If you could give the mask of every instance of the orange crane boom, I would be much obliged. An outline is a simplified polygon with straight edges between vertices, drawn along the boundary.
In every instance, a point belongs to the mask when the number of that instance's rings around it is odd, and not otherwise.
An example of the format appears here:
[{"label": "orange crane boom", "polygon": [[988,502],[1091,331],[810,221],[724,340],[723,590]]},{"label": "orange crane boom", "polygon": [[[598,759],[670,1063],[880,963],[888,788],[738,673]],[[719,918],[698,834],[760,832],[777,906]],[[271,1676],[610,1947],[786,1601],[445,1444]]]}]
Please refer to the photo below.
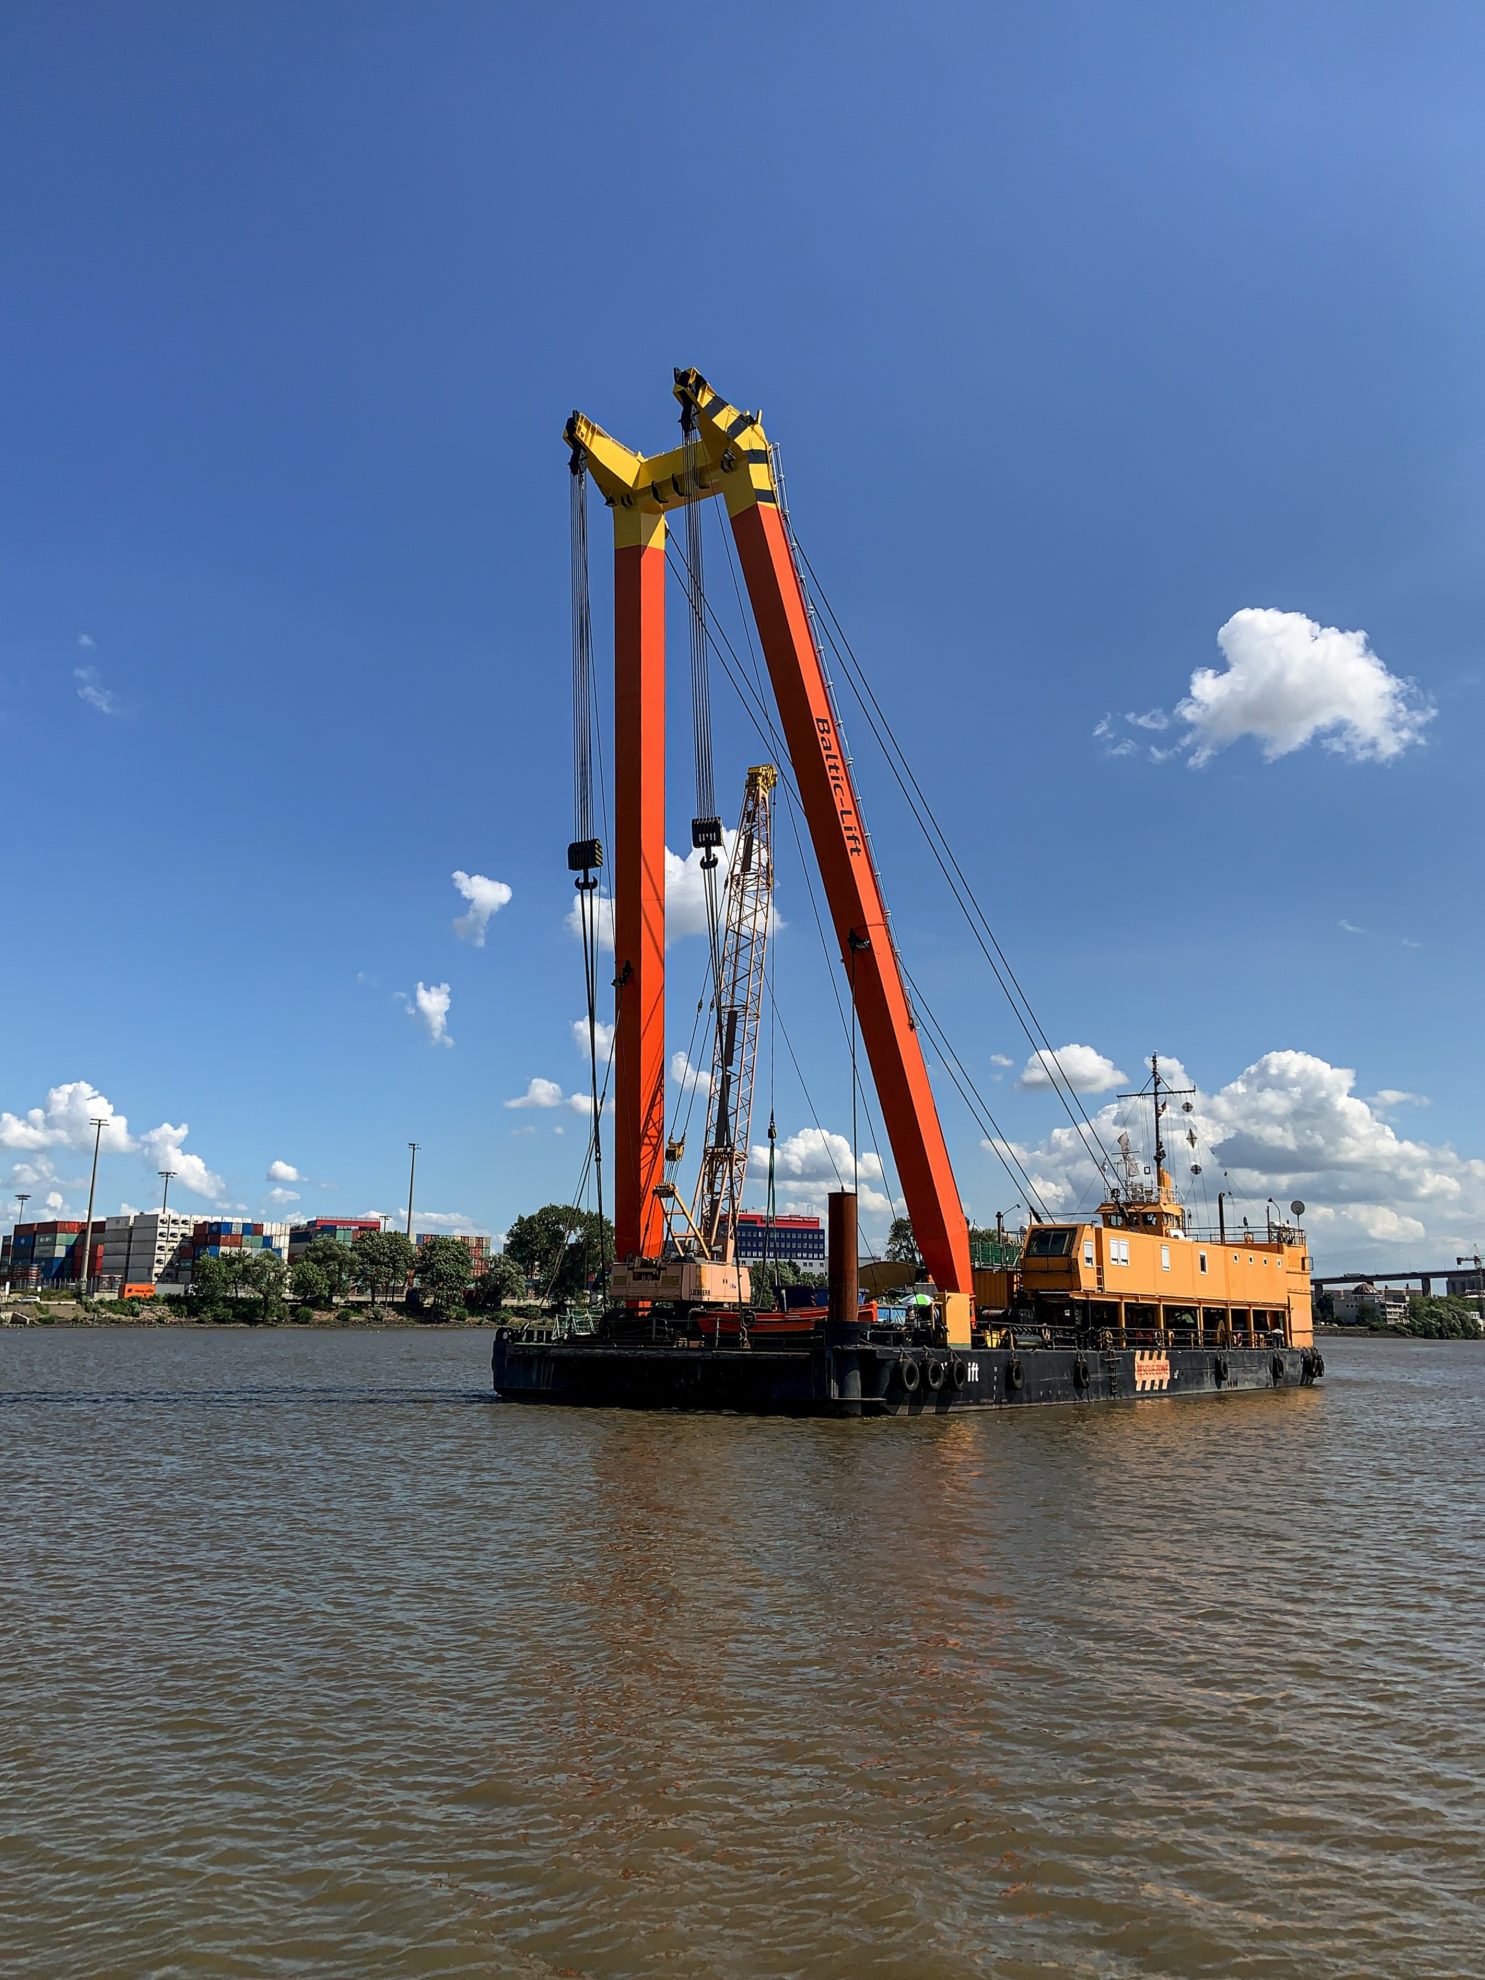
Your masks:
[{"label": "orange crane boom", "polygon": [[663,1177],[664,1131],[663,566],[667,511],[719,494],[725,501],[803,807],[914,1232],[926,1265],[944,1295],[951,1340],[969,1341],[973,1284],[967,1228],[853,783],[780,506],[771,453],[758,416],[733,407],[694,370],[676,371],[674,394],[696,417],[702,445],[689,458],[682,447],[651,458],[633,453],[577,412],[565,431],[614,513],[616,554],[616,830],[613,862],[617,965],[615,1239],[618,1256],[654,1256],[663,1220],[654,1189]]}]

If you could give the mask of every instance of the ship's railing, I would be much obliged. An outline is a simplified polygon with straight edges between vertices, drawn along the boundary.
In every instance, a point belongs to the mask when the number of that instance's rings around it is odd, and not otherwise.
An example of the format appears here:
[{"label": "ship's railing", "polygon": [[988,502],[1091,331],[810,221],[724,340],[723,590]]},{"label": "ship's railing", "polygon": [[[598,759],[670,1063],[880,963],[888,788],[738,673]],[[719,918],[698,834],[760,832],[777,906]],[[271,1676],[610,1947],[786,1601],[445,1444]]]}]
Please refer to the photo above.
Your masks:
[{"label": "ship's railing", "polygon": [[1267,1348],[1286,1345],[1282,1328],[1173,1327],[1162,1330],[1153,1326],[1118,1327],[1101,1329],[1001,1321],[989,1323],[978,1329],[988,1347],[1013,1347],[1022,1351],[1043,1348],[1082,1350],[1132,1350]]},{"label": "ship's railing", "polygon": [[1301,1226],[1286,1225],[1271,1225],[1264,1229],[1223,1230],[1186,1225],[1184,1240],[1237,1250],[1255,1245],[1272,1246],[1278,1244],[1307,1245],[1306,1234]]}]

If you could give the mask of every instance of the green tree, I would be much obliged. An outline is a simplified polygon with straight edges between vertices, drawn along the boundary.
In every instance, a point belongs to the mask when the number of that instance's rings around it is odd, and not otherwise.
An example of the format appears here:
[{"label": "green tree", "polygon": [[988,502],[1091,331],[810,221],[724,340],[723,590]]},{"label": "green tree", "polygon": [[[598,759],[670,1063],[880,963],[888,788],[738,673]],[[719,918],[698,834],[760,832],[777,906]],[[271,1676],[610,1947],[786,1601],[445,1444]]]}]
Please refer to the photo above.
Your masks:
[{"label": "green tree", "polygon": [[1408,1316],[1404,1329],[1416,1337],[1439,1339],[1460,1338],[1477,1340],[1480,1336],[1480,1318],[1475,1300],[1458,1296],[1433,1296],[1411,1295],[1408,1302]]},{"label": "green tree", "polygon": [[905,1217],[893,1218],[889,1231],[885,1254],[888,1259],[897,1262],[919,1263],[920,1254],[910,1220]]},{"label": "green tree", "polygon": [[283,1307],[283,1296],[289,1269],[275,1251],[266,1248],[242,1251],[237,1269],[240,1288],[243,1299],[256,1299],[258,1306],[257,1318],[264,1322],[279,1315]]},{"label": "green tree", "polygon": [[507,1252],[493,1254],[488,1260],[485,1271],[474,1283],[468,1303],[475,1311],[497,1313],[523,1299],[526,1295],[527,1273]]},{"label": "green tree", "polygon": [[353,1278],[355,1263],[351,1247],[333,1237],[323,1236],[313,1240],[304,1251],[302,1260],[313,1264],[324,1276],[327,1282],[329,1304],[333,1305],[348,1294]]},{"label": "green tree", "polygon": [[600,1268],[600,1249],[611,1261],[613,1257],[613,1232],[609,1219],[569,1206],[550,1203],[539,1210],[514,1220],[506,1239],[506,1253],[551,1298],[559,1301],[579,1297]]},{"label": "green tree", "polygon": [[219,1257],[204,1255],[195,1261],[192,1270],[188,1299],[190,1310],[199,1318],[211,1319],[230,1317],[231,1307],[237,1288],[237,1277],[225,1256]]},{"label": "green tree", "polygon": [[[325,1309],[333,1304],[330,1282],[327,1274],[319,1264],[306,1255],[298,1259],[289,1269],[290,1290],[301,1306],[310,1309]],[[336,1249],[345,1249],[337,1244]]]},{"label": "green tree", "polygon": [[389,1297],[404,1298],[408,1281],[416,1263],[416,1249],[410,1239],[402,1232],[366,1232],[357,1238],[353,1247],[353,1267],[357,1281],[366,1288],[373,1302],[385,1304]]},{"label": "green tree", "polygon": [[418,1284],[435,1318],[445,1321],[463,1306],[463,1299],[473,1275],[473,1263],[469,1249],[456,1237],[436,1236],[428,1239],[418,1249],[416,1272]]}]

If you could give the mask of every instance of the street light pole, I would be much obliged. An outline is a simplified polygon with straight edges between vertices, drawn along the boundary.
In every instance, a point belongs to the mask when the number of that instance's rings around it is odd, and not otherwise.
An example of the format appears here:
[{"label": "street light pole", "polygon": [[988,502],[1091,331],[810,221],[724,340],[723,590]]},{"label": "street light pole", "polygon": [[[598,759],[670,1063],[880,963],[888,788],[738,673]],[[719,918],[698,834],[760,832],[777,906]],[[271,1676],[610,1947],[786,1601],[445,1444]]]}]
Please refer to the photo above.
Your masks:
[{"label": "street light pole", "polygon": [[[178,1172],[167,1170],[157,1172],[163,1183],[162,1201],[157,1230],[157,1252],[160,1231],[164,1230],[165,1240],[168,1245],[168,1226],[166,1222],[169,1183]],[[167,1264],[174,1260],[174,1247],[170,1247]],[[152,1279],[154,1274],[152,1260]]]},{"label": "street light pole", "polygon": [[413,1215],[416,1157],[420,1144],[413,1142],[408,1143],[411,1154],[407,1215],[407,1236],[411,1241],[413,1233]]},{"label": "street light pole", "polygon": [[109,1123],[108,1117],[97,1117],[89,1120],[95,1131],[95,1146],[92,1161],[88,1205],[83,1236],[83,1251],[82,1268],[76,1275],[76,1282],[82,1284],[85,1297],[89,1289],[91,1281],[91,1234],[99,1152],[102,1131]]},{"label": "street light pole", "polygon": [[22,1191],[15,1191],[18,1206],[12,1232],[12,1252],[11,1271],[13,1276],[16,1264],[16,1247],[19,1227],[24,1211],[24,1205],[30,1198],[30,1192]]}]

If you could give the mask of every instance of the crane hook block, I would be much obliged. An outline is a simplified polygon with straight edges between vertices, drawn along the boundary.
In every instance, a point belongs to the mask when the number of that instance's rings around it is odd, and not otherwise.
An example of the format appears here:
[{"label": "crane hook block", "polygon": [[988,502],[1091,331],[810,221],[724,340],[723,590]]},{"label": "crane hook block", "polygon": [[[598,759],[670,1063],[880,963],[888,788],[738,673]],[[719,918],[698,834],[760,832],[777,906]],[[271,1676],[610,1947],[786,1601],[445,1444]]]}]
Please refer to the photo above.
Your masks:
[{"label": "crane hook block", "polygon": [[720,849],[723,843],[721,819],[717,817],[701,817],[692,819],[691,840],[694,849]]},{"label": "crane hook block", "polygon": [[603,867],[603,849],[601,840],[596,838],[571,842],[568,849],[568,871],[573,872],[597,871]]}]

